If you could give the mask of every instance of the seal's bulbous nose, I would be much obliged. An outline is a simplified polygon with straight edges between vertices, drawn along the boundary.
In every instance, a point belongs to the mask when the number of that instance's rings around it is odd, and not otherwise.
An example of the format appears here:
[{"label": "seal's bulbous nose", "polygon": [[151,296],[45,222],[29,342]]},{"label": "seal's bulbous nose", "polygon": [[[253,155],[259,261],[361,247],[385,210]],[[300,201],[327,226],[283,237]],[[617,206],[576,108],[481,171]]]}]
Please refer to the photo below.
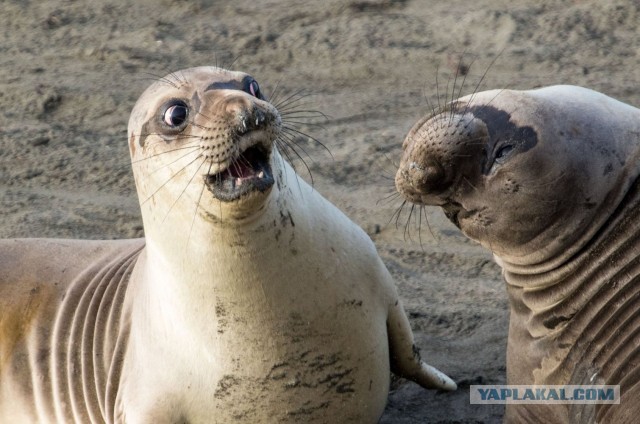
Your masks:
[{"label": "seal's bulbous nose", "polygon": [[420,204],[437,205],[441,205],[446,197],[447,190],[452,186],[452,178],[446,173],[446,168],[436,156],[425,157],[421,155],[413,160],[404,160],[398,170],[395,180],[397,190],[409,201]]},{"label": "seal's bulbous nose", "polygon": [[419,164],[415,162],[410,162],[407,171],[408,178],[412,187],[421,192],[433,194],[441,192],[447,188],[447,180],[444,169],[440,163],[433,158],[430,158],[424,163]]},{"label": "seal's bulbous nose", "polygon": [[489,135],[486,125],[470,113],[461,114],[446,112],[417,123],[410,131],[403,143],[404,151],[396,178],[396,188],[407,200],[417,203],[435,205],[440,205],[448,201],[462,180],[461,176],[470,176],[480,171],[481,163],[467,158],[484,156],[483,150]]}]

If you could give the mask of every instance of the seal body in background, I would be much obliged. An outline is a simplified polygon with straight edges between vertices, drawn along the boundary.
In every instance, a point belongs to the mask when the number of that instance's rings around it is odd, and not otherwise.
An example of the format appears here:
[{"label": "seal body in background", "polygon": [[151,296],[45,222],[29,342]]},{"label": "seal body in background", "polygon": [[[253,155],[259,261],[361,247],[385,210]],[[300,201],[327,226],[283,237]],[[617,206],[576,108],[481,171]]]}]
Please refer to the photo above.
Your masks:
[{"label": "seal body in background", "polygon": [[256,81],[247,74],[210,67],[183,70],[158,80],[142,94],[130,117],[128,139],[145,231],[145,240],[95,241],[21,239],[0,241],[0,421],[15,423],[169,423],[376,422],[382,413],[388,393],[390,370],[430,388],[455,389],[455,382],[420,360],[407,319],[391,278],[366,234],[296,175],[274,146],[284,129],[279,111],[263,97]]},{"label": "seal body in background", "polygon": [[640,273],[640,190],[640,110],[594,91],[574,86],[554,86],[528,91],[496,90],[481,92],[455,100],[440,113],[424,118],[411,129],[403,144],[403,153],[395,184],[405,198],[417,204],[441,206],[449,219],[466,235],[491,250],[503,270],[511,308],[507,358],[507,379],[509,384],[598,384],[621,385],[621,405],[507,405],[505,421],[558,423],[581,422],[635,422],[640,414]]}]

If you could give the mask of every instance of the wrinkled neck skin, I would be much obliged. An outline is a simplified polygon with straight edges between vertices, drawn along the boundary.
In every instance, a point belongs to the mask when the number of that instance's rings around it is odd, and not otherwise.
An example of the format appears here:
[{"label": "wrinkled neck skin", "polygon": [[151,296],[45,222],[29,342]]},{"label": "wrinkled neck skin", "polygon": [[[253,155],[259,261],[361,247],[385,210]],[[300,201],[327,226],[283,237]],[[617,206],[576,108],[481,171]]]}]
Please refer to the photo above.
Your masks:
[{"label": "wrinkled neck skin", "polygon": [[[566,175],[580,176],[575,185],[568,181],[559,182],[558,188],[551,186],[546,190],[563,191],[569,206],[574,198],[590,198],[594,206],[587,209],[580,203],[567,207],[568,215],[560,218],[519,249],[500,249],[495,245],[483,243],[493,250],[497,262],[502,266],[511,308],[507,358],[507,379],[509,384],[620,384],[623,401],[637,399],[640,379],[640,295],[640,221],[637,216],[640,206],[639,150],[637,141],[640,131],[637,109],[626,106],[610,111],[599,106],[598,99],[593,98],[594,110],[599,110],[601,126],[590,139],[597,143],[608,140],[602,147],[610,157],[620,159],[621,167],[603,175],[603,163],[597,162],[593,146],[570,153],[577,162]],[[509,405],[507,409],[507,422],[526,422],[530,416],[535,423],[547,408],[549,422],[585,422],[588,416],[596,417],[598,422],[621,422],[615,408],[610,405]],[[588,132],[588,123],[580,130]]]},{"label": "wrinkled neck skin", "polygon": [[[574,256],[550,271],[539,273],[514,272],[507,263],[504,272],[511,308],[507,361],[508,384],[621,384],[621,394],[636,390],[640,377],[640,353],[637,333],[640,328],[640,317],[637,313],[640,309],[640,221],[636,218],[640,207],[640,182],[637,180],[609,218]],[[605,415],[610,405],[598,405],[598,418]],[[526,271],[525,266],[516,269]],[[570,414],[573,410],[564,408]]]}]

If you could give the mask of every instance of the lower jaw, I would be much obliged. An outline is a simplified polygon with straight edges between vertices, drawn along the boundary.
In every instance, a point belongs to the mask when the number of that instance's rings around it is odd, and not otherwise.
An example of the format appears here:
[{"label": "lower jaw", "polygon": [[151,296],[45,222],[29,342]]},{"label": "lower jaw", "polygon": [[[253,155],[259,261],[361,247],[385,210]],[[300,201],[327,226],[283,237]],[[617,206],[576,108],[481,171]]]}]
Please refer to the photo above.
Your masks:
[{"label": "lower jaw", "polygon": [[207,188],[213,195],[217,199],[223,202],[234,202],[255,194],[268,192],[273,186],[275,182],[270,169],[265,169],[263,178],[254,178],[243,180],[241,185],[237,185],[231,181],[211,181],[205,180],[205,184]]}]

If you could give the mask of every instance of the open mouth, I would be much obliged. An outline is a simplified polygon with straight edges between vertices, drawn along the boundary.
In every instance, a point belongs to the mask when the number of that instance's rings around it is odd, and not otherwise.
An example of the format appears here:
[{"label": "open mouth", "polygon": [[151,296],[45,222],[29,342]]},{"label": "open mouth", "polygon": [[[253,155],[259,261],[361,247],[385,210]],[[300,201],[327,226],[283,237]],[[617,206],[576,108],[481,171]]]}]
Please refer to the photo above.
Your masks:
[{"label": "open mouth", "polygon": [[261,146],[257,145],[249,148],[244,152],[222,172],[205,176],[205,184],[215,197],[223,201],[234,201],[245,195],[255,191],[264,192],[271,188],[274,184],[274,180],[269,162],[269,152]]}]

